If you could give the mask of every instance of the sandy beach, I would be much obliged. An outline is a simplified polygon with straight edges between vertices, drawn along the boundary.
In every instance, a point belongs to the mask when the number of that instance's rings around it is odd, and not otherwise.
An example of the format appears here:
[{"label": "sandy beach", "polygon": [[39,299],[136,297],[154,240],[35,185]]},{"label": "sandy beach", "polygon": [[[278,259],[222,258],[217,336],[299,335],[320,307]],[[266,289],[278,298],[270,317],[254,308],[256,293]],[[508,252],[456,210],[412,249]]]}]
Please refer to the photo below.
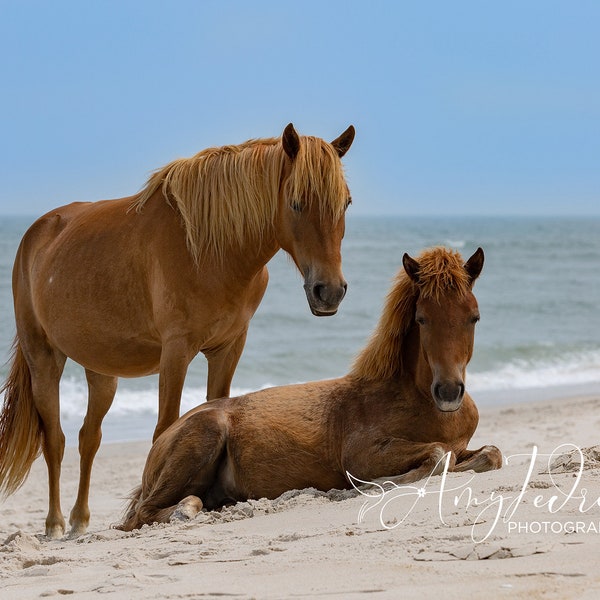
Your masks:
[{"label": "sandy beach", "polygon": [[[220,513],[202,513],[192,520],[151,526],[128,534],[111,528],[120,519],[128,492],[139,483],[149,443],[103,444],[94,465],[91,499],[92,520],[87,534],[77,539],[49,541],[42,535],[47,507],[46,469],[42,459],[37,460],[23,488],[0,504],[0,598],[21,599],[70,595],[83,599],[102,594],[115,598],[352,598],[356,597],[387,598],[597,598],[600,593],[600,501],[600,395],[480,409],[480,424],[470,448],[492,443],[502,449],[506,463],[500,471],[439,475],[410,486],[393,488],[382,495],[375,489],[325,494],[311,490],[293,491],[273,501],[262,499],[226,508]],[[68,447],[63,465],[62,486],[63,511],[68,514],[76,494],[78,463],[77,449]]]}]

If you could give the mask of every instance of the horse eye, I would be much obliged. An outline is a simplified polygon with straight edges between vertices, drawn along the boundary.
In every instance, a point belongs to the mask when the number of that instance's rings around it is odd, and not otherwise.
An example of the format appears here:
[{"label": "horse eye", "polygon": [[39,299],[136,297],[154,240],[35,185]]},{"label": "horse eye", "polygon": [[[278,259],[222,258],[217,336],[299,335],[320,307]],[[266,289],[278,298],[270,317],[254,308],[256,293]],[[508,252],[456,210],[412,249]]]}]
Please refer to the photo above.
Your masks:
[{"label": "horse eye", "polygon": [[299,213],[302,212],[302,206],[300,203],[296,201],[292,201],[290,204],[291,209],[294,211]]},{"label": "horse eye", "polygon": [[417,324],[421,325],[425,325],[426,321],[424,317],[418,316],[415,320]]},{"label": "horse eye", "polygon": [[474,315],[471,319],[471,323],[474,324],[476,324],[479,320],[480,322],[480,315]]},{"label": "horse eye", "polygon": [[349,209],[348,208],[352,203],[352,199],[350,198],[348,198],[345,205],[345,210]]}]

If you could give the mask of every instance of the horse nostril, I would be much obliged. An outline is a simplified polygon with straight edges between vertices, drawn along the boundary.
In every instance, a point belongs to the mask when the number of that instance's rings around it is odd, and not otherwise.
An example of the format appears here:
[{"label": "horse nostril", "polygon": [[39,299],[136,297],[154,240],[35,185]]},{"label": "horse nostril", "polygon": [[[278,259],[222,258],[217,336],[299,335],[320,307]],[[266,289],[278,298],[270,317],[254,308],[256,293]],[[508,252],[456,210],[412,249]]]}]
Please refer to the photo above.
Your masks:
[{"label": "horse nostril", "polygon": [[315,284],[313,288],[313,293],[314,297],[323,302],[325,301],[324,294],[324,290],[325,286],[321,284]]},{"label": "horse nostril", "polygon": [[315,301],[327,306],[337,306],[345,296],[347,285],[345,282],[342,284],[336,285],[321,283],[317,283],[312,286],[312,295]]},{"label": "horse nostril", "polygon": [[462,400],[465,391],[465,387],[463,381],[458,383],[435,383],[433,387],[433,393],[435,398],[443,402],[456,402]]}]

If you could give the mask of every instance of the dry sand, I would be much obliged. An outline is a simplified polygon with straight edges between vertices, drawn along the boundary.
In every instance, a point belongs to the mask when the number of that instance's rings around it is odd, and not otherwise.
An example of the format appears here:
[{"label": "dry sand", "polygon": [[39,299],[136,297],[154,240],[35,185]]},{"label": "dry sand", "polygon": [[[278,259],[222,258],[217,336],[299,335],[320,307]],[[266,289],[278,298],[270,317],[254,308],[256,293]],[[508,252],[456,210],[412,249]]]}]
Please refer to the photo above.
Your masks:
[{"label": "dry sand", "polygon": [[[91,501],[92,519],[88,534],[74,540],[47,541],[42,534],[47,505],[46,471],[42,459],[36,462],[26,483],[15,495],[0,503],[0,599],[24,599],[68,595],[83,599],[106,593],[108,598],[356,598],[509,598],[600,598],[600,453],[594,446],[600,443],[600,396],[482,409],[479,429],[469,447],[495,443],[509,460],[502,470],[480,474],[450,474],[387,492],[382,502],[358,494],[320,493],[309,490],[289,493],[274,501],[258,500],[225,509],[220,513],[201,513],[195,520],[148,527],[128,534],[110,528],[119,521],[128,491],[139,483],[149,443],[106,444],[100,450],[93,475]],[[63,508],[67,514],[75,497],[78,467],[76,449],[66,451],[62,481]],[[583,470],[575,454],[555,460],[575,448],[584,450]],[[548,454],[555,452],[553,475],[548,475]],[[534,445],[540,454],[531,468]]]}]

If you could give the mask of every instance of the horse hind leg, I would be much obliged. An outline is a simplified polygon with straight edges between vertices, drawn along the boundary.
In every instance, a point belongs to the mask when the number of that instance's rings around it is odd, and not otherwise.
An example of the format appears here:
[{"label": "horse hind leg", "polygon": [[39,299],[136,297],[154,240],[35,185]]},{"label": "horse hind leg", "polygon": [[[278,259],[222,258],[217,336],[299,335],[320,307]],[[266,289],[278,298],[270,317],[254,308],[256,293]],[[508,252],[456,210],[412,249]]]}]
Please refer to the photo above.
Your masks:
[{"label": "horse hind leg", "polygon": [[117,386],[117,378],[98,374],[86,369],[86,377],[89,391],[87,412],[79,434],[80,472],[78,495],[70,515],[69,522],[71,526],[69,537],[77,537],[85,533],[89,524],[90,517],[89,500],[89,493],[92,467],[93,461],[101,442],[102,434],[101,428],[102,422],[113,401]]},{"label": "horse hind leg", "polygon": [[65,521],[62,513],[60,501],[60,481],[61,465],[64,453],[65,437],[60,423],[59,384],[66,359],[64,355],[48,346],[46,342],[31,344],[29,349],[35,347],[34,351],[29,353],[27,360],[30,366],[33,402],[41,420],[43,432],[43,452],[48,471],[49,499],[49,508],[46,520],[46,535],[53,540],[63,536],[65,529]]},{"label": "horse hind leg", "polygon": [[134,494],[126,513],[123,523],[117,528],[128,532],[145,524],[165,523],[176,517],[178,511],[188,518],[200,511],[203,505],[201,498],[214,486],[227,449],[228,427],[226,419],[219,411],[203,410],[190,415],[177,427],[166,432],[153,444],[147,459],[142,479],[142,485]]},{"label": "horse hind leg", "polygon": [[193,519],[202,509],[204,505],[202,501],[198,496],[192,495],[188,495],[175,505],[156,510],[153,514],[152,521],[156,523],[166,523],[174,521],[187,521]]}]

